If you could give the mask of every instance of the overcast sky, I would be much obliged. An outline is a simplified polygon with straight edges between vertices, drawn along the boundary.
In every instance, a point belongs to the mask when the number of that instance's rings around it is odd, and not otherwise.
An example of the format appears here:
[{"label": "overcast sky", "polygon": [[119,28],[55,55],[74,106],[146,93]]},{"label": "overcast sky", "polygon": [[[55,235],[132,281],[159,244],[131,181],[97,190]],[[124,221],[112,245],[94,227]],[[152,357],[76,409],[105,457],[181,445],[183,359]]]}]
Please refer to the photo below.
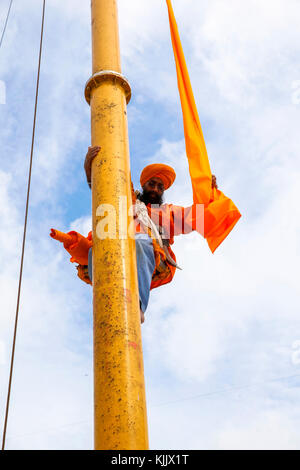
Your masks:
[{"label": "overcast sky", "polygon": [[[300,449],[300,318],[299,297],[300,229],[299,186],[300,177],[299,138],[300,101],[299,30],[300,4],[298,0],[172,0],[186,57],[212,169],[220,188],[239,207],[242,217],[229,236],[212,256],[205,240],[195,233],[176,238],[173,248],[182,271],[178,271],[172,283],[153,291],[142,329],[150,443],[151,449]],[[48,236],[51,227],[66,231],[75,229],[86,235],[91,227],[91,195],[85,180],[83,161],[90,142],[90,110],[84,99],[84,84],[91,74],[90,0],[47,0],[44,43],[28,228],[14,374],[7,439],[7,449],[93,449],[92,288],[76,278],[76,270],[63,248]],[[0,373],[0,417],[2,422],[4,414],[18,282],[31,137],[42,6],[42,0],[14,0],[0,55]],[[132,177],[135,187],[139,188],[139,174],[145,165],[159,161],[173,166],[178,174],[174,186],[164,194],[168,203],[191,205],[192,196],[184,145],[182,119],[165,0],[119,0],[120,34],[123,72],[132,84],[133,97],[128,109]],[[0,0],[0,32],[1,34],[10,0]]]}]

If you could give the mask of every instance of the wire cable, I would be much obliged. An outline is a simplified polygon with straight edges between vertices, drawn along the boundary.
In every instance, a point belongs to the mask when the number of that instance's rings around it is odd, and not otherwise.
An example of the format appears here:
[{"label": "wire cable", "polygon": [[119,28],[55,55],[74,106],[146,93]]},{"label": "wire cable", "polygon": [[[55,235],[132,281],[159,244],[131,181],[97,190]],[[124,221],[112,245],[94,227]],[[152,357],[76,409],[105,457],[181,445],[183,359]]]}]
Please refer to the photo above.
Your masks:
[{"label": "wire cable", "polygon": [[43,6],[42,19],[40,43],[36,89],[33,126],[32,137],[28,182],[25,216],[23,237],[21,261],[20,268],[18,292],[14,331],[11,359],[9,380],[7,398],[5,416],[4,426],[3,430],[2,449],[3,451],[5,448],[5,443],[10,399],[12,378],[13,372],[15,349],[17,331],[19,312],[19,308],[20,298],[22,279],[24,256],[26,236],[28,213],[31,178],[33,154],[35,137],[36,120],[39,88],[40,71],[42,50],[44,26],[45,10],[45,0],[43,0]]},{"label": "wire cable", "polygon": [[294,375],[278,377],[264,381],[259,382],[255,382],[251,384],[239,386],[233,386],[228,388],[205,393],[178,399],[177,400],[151,405],[155,407],[170,405],[185,401],[194,400],[194,399],[210,397],[210,396],[217,395],[230,392],[244,390],[252,388],[262,386],[260,385],[270,384],[277,381],[286,380],[300,377],[300,374],[294,374]]},{"label": "wire cable", "polygon": [[[300,374],[295,374],[293,375],[277,377],[263,381],[259,382],[255,382],[251,384],[239,386],[233,386],[229,388],[206,393],[200,394],[193,396],[178,399],[173,401],[156,404],[150,404],[150,408],[154,407],[164,406],[177,403],[196,399],[209,397],[229,392],[233,392],[238,390],[242,390],[249,389],[255,387],[259,387],[266,384],[270,384],[277,381],[287,380],[296,378],[300,378]],[[26,438],[34,436],[42,435],[54,432],[62,429],[62,428],[78,426],[79,425],[85,425],[92,426],[93,422],[92,420],[84,420],[75,422],[62,424],[56,427],[45,429],[37,430],[30,433],[10,436],[6,439],[10,440],[20,438]]]},{"label": "wire cable", "polygon": [[6,19],[3,31],[1,36],[0,45],[0,49],[3,41],[3,40],[7,25],[10,13],[11,8],[12,6],[13,0],[11,0],[10,3]]}]

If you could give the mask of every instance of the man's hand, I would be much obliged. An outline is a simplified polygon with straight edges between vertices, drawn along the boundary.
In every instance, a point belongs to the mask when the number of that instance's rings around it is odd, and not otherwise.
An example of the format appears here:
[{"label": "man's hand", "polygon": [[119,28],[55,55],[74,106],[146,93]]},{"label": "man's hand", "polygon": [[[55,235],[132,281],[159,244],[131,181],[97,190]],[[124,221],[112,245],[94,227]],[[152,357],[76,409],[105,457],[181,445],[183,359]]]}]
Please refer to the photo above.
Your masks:
[{"label": "man's hand", "polygon": [[97,146],[93,147],[88,147],[88,152],[87,152],[84,164],[84,167],[86,175],[87,181],[90,187],[91,187],[91,165],[93,160],[97,155],[101,149],[101,147]]},{"label": "man's hand", "polygon": [[216,177],[215,175],[212,175],[212,188],[214,188],[218,189]]}]

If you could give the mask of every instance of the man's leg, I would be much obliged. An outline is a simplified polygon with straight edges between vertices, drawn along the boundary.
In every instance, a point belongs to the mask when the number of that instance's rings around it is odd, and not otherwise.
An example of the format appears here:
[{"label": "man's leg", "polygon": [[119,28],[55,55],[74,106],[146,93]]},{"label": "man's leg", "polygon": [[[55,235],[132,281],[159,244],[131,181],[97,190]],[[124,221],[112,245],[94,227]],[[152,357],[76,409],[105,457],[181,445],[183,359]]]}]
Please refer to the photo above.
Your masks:
[{"label": "man's leg", "polygon": [[[135,235],[138,278],[139,293],[141,313],[141,319],[142,319],[148,305],[150,293],[150,289],[152,277],[155,267],[155,259],[154,255],[152,239],[148,235],[139,233]],[[89,257],[88,255],[89,262],[88,266],[89,276],[92,282],[92,247],[89,251]]]},{"label": "man's leg", "polygon": [[137,268],[138,276],[139,293],[140,301],[140,306],[142,313],[145,313],[148,305],[150,293],[150,289],[152,278],[153,273],[155,268],[155,259],[154,255],[152,239],[147,235],[139,233],[135,235],[136,245]]}]

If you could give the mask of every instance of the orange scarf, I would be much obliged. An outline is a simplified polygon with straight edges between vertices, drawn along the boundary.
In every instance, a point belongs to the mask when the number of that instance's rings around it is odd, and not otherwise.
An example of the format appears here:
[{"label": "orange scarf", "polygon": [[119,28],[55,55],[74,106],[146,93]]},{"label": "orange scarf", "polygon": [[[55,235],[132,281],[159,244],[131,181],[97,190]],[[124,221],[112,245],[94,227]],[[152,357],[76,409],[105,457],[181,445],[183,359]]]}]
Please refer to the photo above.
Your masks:
[{"label": "orange scarf", "polygon": [[171,0],[166,0],[168,9],[172,42],[176,65],[178,85],[180,96],[183,115],[184,129],[186,149],[193,192],[193,200],[194,204],[204,204],[204,235],[212,252],[214,252],[230,232],[241,216],[239,211],[232,201],[216,188],[212,188],[212,176],[205,143],[198,114],[182,47],[174,14],[172,7]]}]

